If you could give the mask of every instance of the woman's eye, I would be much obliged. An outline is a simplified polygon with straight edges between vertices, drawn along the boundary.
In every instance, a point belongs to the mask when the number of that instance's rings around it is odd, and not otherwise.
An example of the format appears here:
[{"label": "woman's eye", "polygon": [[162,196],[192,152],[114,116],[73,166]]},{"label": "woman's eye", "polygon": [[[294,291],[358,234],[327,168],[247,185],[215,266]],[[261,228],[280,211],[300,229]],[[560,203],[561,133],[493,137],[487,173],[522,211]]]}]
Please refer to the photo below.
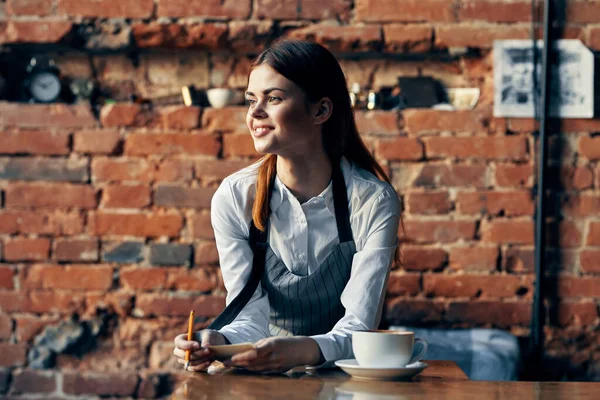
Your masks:
[{"label": "woman's eye", "polygon": [[269,102],[271,102],[281,100],[279,97],[271,96],[269,98]]},{"label": "woman's eye", "polygon": [[247,104],[250,105],[254,104],[257,101],[253,99],[246,99]]}]

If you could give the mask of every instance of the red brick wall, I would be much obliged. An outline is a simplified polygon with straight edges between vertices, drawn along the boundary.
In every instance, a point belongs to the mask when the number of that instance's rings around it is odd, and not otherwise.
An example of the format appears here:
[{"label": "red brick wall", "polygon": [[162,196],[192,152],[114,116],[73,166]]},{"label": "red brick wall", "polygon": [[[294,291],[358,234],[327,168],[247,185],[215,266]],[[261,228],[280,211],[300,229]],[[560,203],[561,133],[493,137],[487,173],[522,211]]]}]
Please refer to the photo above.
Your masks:
[{"label": "red brick wall", "polygon": [[[533,120],[493,118],[493,70],[491,48],[494,39],[530,37],[530,1],[392,0],[252,0],[201,1],[177,0],[8,0],[0,3],[0,44],[44,43],[66,77],[96,77],[119,103],[102,107],[97,119],[88,105],[33,105],[0,103],[0,389],[16,395],[33,391],[153,397],[176,378],[161,374],[172,369],[172,338],[185,330],[188,311],[194,308],[203,326],[223,308],[225,295],[209,220],[210,199],[221,179],[257,157],[244,124],[244,106],[219,110],[168,106],[148,107],[126,103],[132,93],[149,99],[178,94],[181,85],[244,87],[250,55],[262,49],[262,42],[281,35],[319,40],[338,54],[348,80],[377,88],[394,84],[398,76],[434,76],[449,87],[480,87],[483,93],[475,110],[456,112],[421,110],[356,112],[360,132],[378,159],[386,166],[404,204],[403,265],[391,273],[386,319],[391,323],[452,327],[497,327],[527,337],[533,290],[533,199],[535,146]],[[549,294],[546,351],[555,379],[597,379],[600,375],[598,300],[600,296],[600,142],[600,120],[563,120],[551,136],[551,222],[548,229]],[[59,354],[55,368],[42,372],[28,369],[27,355],[44,328],[67,322],[75,314],[81,326],[100,326],[95,347],[80,355]],[[569,1],[565,37],[578,38],[595,50],[600,48],[600,0]],[[423,58],[418,61],[383,57],[384,53],[419,53],[467,47],[476,48],[476,54],[449,59]],[[90,50],[114,49],[113,53],[56,50],[56,44],[68,47],[78,36]],[[136,64],[120,49],[140,51]],[[368,57],[347,57],[354,52],[368,52]]]}]

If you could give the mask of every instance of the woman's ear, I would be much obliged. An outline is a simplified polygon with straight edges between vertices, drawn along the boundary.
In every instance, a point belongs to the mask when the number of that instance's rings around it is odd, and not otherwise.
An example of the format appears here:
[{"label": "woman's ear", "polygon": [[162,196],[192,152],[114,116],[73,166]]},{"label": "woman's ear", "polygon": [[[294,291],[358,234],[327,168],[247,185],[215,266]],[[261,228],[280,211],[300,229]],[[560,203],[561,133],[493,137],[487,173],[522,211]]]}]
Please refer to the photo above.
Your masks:
[{"label": "woman's ear", "polygon": [[317,104],[314,120],[314,124],[322,124],[327,121],[330,117],[332,113],[333,108],[333,104],[329,98],[322,98]]}]

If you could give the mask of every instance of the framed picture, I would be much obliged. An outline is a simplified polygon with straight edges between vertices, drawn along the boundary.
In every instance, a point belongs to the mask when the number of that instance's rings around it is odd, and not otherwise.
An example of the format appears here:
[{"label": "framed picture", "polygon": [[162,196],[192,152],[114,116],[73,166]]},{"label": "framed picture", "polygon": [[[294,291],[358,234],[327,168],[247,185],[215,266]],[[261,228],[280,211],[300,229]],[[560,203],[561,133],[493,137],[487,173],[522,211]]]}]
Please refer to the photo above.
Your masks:
[{"label": "framed picture", "polygon": [[[549,115],[553,117],[566,118],[594,118],[594,55],[580,40],[559,40],[554,43],[555,55],[550,71],[551,75]],[[534,108],[533,75],[534,49],[530,40],[500,40],[494,42],[494,116],[501,117],[535,117]],[[537,82],[538,96],[541,96],[541,53],[543,41],[536,41],[537,55]]]}]

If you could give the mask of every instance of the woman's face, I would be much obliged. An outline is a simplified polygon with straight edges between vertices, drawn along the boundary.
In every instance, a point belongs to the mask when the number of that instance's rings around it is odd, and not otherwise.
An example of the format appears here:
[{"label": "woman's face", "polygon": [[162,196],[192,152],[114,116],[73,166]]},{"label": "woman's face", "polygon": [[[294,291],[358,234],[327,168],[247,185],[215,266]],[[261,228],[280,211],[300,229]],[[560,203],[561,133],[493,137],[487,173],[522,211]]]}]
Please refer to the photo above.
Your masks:
[{"label": "woman's face", "polygon": [[246,96],[249,106],[246,118],[246,122],[252,136],[256,151],[262,154],[275,154],[285,157],[300,155],[307,155],[322,147],[320,124],[315,121],[318,106],[308,103],[302,90],[295,84],[266,64],[262,64],[251,71]]}]

